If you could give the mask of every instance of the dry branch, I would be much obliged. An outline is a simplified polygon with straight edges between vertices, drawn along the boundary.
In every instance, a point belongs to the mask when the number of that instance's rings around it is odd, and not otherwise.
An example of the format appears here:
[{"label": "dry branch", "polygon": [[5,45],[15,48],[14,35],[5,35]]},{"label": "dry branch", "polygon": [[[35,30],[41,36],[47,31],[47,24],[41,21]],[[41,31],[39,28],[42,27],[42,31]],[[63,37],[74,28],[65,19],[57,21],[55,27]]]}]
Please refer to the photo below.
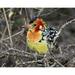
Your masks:
[{"label": "dry branch", "polygon": [[59,36],[62,31],[66,26],[75,21],[75,19],[73,19],[69,21],[62,25],[59,30],[55,38],[54,39],[54,43],[56,40]]},{"label": "dry branch", "polygon": [[10,44],[12,48],[13,46],[13,42],[11,37],[11,33],[10,28],[8,21],[5,10],[3,7],[4,18],[5,16],[6,23],[8,30],[10,40]]}]

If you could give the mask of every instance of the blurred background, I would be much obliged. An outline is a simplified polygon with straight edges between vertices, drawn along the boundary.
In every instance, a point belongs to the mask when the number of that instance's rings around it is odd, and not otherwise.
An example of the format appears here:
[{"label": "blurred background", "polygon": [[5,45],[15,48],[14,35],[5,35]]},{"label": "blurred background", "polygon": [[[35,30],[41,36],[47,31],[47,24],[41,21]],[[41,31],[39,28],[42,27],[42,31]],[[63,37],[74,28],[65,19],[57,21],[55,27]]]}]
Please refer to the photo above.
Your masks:
[{"label": "blurred background", "polygon": [[56,39],[58,46],[58,48],[55,48],[53,51],[53,57],[49,56],[49,54],[47,57],[47,61],[42,60],[44,59],[43,55],[39,55],[37,56],[38,58],[39,59],[35,60],[34,53],[30,50],[29,49],[27,46],[26,39],[26,35],[27,29],[22,27],[25,26],[26,26],[33,17],[36,16],[38,17],[39,16],[44,19],[45,22],[50,26],[55,27],[55,28],[58,32],[62,25],[69,21],[73,19],[75,19],[75,9],[73,8],[0,8],[0,67],[75,67],[75,22],[73,22],[69,24],[66,26],[65,27],[60,34],[57,40]]}]

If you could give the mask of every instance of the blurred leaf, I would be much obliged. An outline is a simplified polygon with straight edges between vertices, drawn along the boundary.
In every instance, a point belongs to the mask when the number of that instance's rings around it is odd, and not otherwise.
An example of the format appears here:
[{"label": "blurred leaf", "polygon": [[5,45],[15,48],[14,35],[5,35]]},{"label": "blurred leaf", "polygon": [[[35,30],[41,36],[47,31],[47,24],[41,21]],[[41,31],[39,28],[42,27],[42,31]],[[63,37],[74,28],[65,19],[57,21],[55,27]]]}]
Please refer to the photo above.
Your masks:
[{"label": "blurred leaf", "polygon": [[17,18],[16,20],[15,18],[12,29],[13,30],[17,28],[22,26],[22,24],[23,26],[25,22],[24,18]]}]

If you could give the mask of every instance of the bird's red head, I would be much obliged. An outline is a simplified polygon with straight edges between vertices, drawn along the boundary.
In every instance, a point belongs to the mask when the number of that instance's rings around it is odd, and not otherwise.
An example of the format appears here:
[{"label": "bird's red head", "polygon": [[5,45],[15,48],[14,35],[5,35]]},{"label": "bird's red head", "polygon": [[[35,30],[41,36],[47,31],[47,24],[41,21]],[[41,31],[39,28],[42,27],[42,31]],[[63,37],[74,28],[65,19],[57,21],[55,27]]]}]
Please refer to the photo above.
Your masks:
[{"label": "bird's red head", "polygon": [[36,25],[34,29],[36,30],[34,31],[44,30],[45,28],[45,23],[42,18],[37,18],[35,21],[35,25]]}]

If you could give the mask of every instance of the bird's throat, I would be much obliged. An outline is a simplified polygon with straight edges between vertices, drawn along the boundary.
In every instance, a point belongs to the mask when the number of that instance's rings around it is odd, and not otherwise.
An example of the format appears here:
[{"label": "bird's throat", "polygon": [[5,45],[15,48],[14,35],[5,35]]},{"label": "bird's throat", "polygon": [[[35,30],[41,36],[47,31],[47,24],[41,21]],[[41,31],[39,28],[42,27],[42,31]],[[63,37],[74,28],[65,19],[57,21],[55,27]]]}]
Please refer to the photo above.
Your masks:
[{"label": "bird's throat", "polygon": [[34,32],[36,31],[28,31],[27,36],[28,40],[32,42],[39,42],[37,41],[41,40],[42,36],[42,33],[40,31]]}]

